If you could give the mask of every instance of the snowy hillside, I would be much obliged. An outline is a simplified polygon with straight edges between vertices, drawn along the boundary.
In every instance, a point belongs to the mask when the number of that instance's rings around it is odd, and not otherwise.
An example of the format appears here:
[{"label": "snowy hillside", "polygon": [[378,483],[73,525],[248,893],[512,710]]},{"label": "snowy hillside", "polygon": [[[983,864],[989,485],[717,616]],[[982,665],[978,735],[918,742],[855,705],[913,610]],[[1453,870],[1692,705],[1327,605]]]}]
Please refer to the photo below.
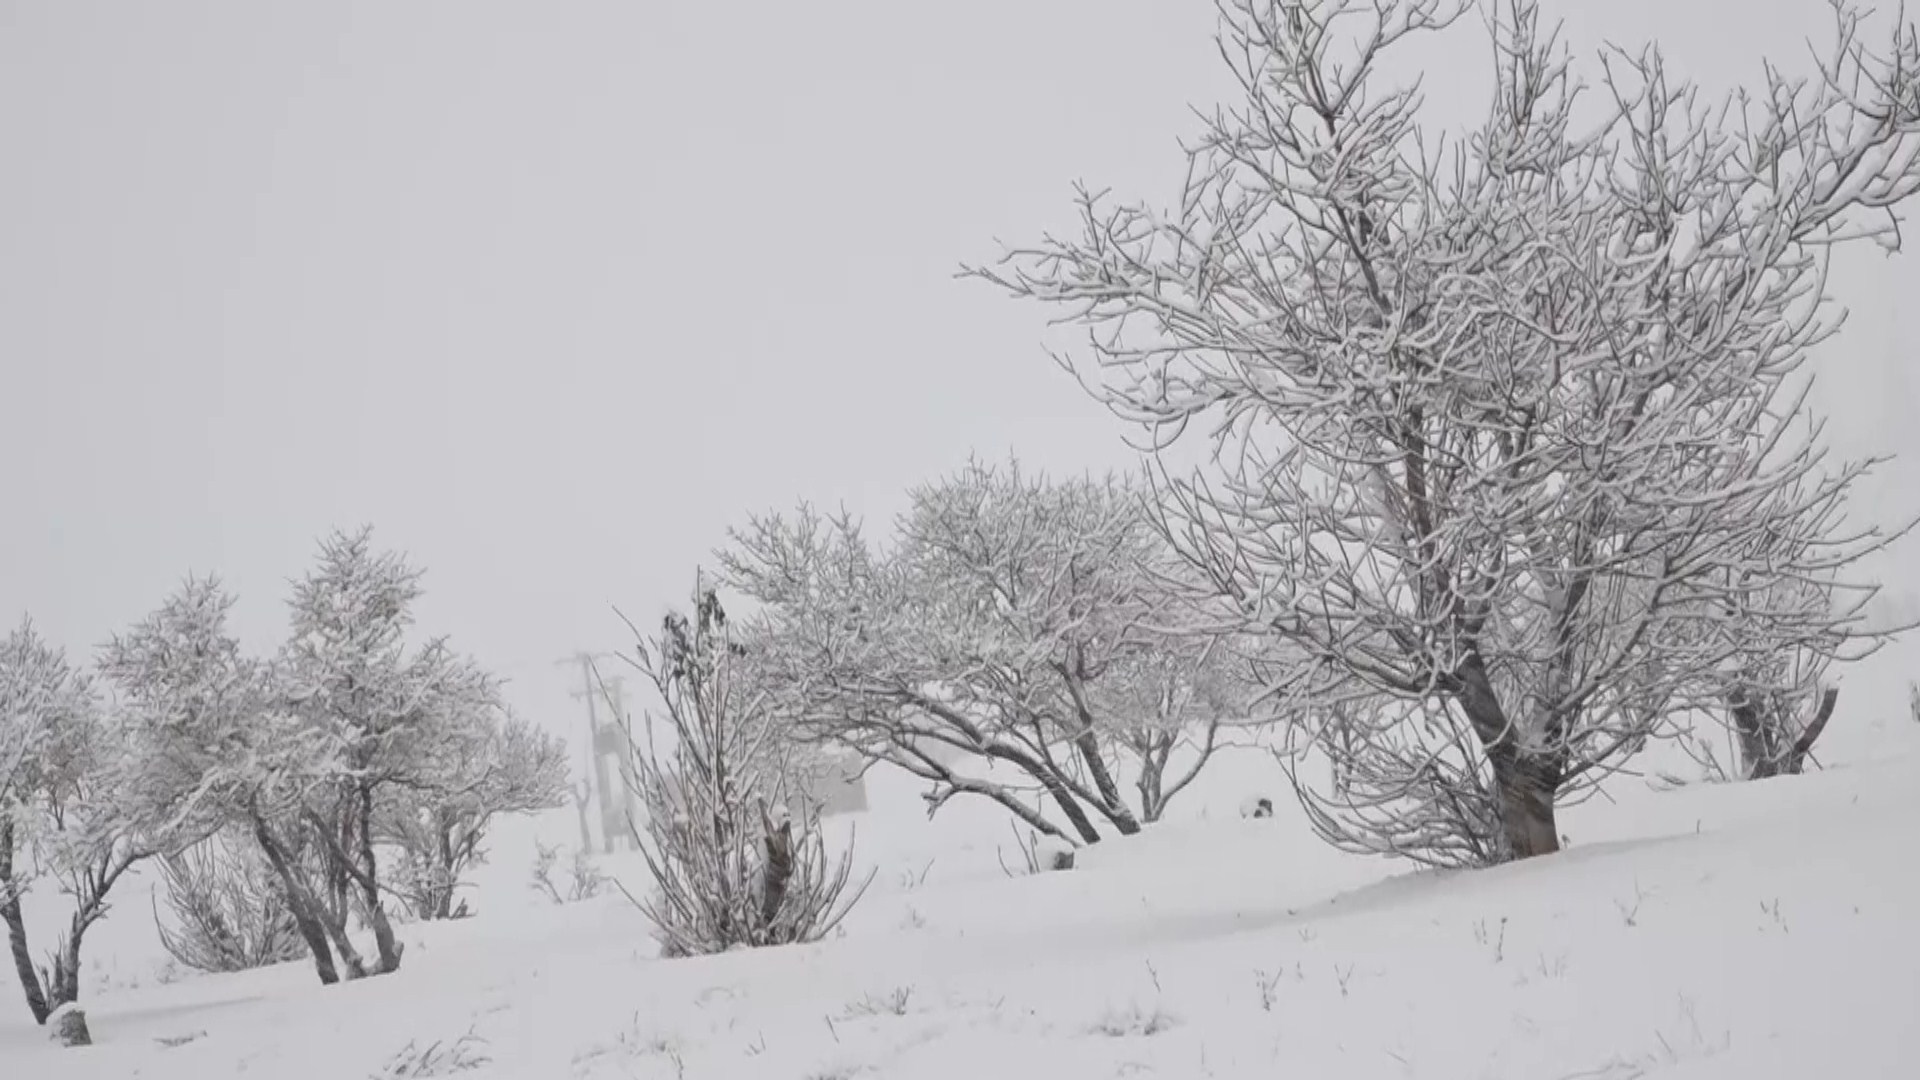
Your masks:
[{"label": "snowy hillside", "polygon": [[[396,975],[323,990],[307,965],[89,993],[96,1047],[56,1051],[17,1006],[0,1011],[3,1075],[200,1080],[243,1075],[299,1079],[455,1075],[469,1079],[733,1078],[1226,1077],[1800,1077],[1815,1071],[1856,1078],[1909,1076],[1920,997],[1920,866],[1908,855],[1920,809],[1920,756],[1903,749],[1873,763],[1762,783],[1637,793],[1568,814],[1575,845],[1563,855],[1473,874],[1410,873],[1401,865],[1342,857],[1316,842],[1293,816],[1241,821],[1234,804],[1277,777],[1258,753],[1224,760],[1179,819],[1086,853],[1074,871],[1010,880],[997,867],[995,848],[1012,846],[999,817],[956,804],[931,825],[910,811],[911,791],[889,789],[854,823],[875,884],[840,939],[818,945],[668,962],[654,959],[644,920],[617,894],[558,908],[530,893],[511,837],[495,857],[474,919],[409,931],[408,964]],[[116,918],[121,956],[146,917],[132,897]]]}]

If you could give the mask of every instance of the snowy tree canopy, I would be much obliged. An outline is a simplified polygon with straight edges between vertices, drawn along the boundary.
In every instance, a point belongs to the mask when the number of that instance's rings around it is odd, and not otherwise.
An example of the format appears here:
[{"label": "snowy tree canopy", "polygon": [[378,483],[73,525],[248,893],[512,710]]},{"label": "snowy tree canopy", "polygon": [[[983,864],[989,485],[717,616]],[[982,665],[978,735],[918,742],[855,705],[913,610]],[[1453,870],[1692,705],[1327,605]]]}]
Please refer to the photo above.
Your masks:
[{"label": "snowy tree canopy", "polygon": [[[1556,849],[1555,795],[1594,779],[1657,732],[1672,710],[1714,695],[1714,675],[1753,658],[1860,637],[1859,603],[1871,589],[1840,587],[1837,574],[1888,536],[1843,528],[1844,499],[1865,465],[1830,461],[1805,407],[1808,354],[1838,327],[1823,294],[1829,252],[1855,240],[1898,241],[1889,210],[1920,189],[1920,48],[1910,28],[1870,43],[1853,8],[1838,5],[1838,35],[1810,78],[1769,68],[1758,91],[1715,103],[1667,67],[1658,50],[1606,53],[1589,85],[1529,2],[1231,0],[1223,5],[1222,52],[1246,96],[1208,116],[1176,208],[1166,213],[1083,190],[1080,234],[1018,248],[979,276],[1063,310],[1090,331],[1071,367],[1098,397],[1165,446],[1202,420],[1216,441],[1214,465],[1191,477],[1166,474],[1169,524],[1188,560],[1240,608],[1246,629],[1289,643],[1305,658],[1275,680],[1315,746],[1362,758],[1370,788],[1321,805],[1328,834],[1362,849],[1417,852],[1425,831],[1384,806],[1441,806],[1428,766],[1464,731],[1469,755],[1444,797],[1481,806],[1454,819],[1498,822],[1493,850],[1524,856]],[[1382,58],[1412,36],[1445,29],[1469,11],[1490,30],[1495,86],[1481,125],[1457,139],[1421,125],[1422,93],[1381,78]],[[1840,602],[1810,607],[1775,586],[1796,578],[1827,582]],[[1437,720],[1428,739],[1413,718]]]},{"label": "snowy tree canopy", "polygon": [[[1043,833],[1061,834],[1045,803],[1054,805],[1076,842],[1095,842],[1108,829],[1130,834],[1157,814],[1192,774],[1162,783],[1166,761],[1191,724],[1203,732],[1196,756],[1203,764],[1221,724],[1246,717],[1249,697],[1231,677],[1232,652],[1188,610],[1167,577],[1180,571],[1133,486],[1116,479],[1055,481],[1025,476],[1018,467],[973,464],[952,478],[917,488],[886,549],[871,548],[852,521],[825,520],[804,507],[794,518],[764,517],[738,533],[723,562],[732,581],[763,605],[747,641],[759,671],[798,730],[902,767],[930,781],[932,809],[959,793],[991,798]],[[1138,809],[1121,793],[1117,755],[1131,750],[1144,775]]]}]

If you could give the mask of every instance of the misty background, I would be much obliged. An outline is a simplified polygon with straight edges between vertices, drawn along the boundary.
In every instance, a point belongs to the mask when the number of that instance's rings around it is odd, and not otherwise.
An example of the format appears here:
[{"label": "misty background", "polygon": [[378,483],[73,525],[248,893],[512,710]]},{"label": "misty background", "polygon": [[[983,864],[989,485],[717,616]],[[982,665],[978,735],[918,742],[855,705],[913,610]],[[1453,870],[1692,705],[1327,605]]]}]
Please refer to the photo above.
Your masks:
[{"label": "misty background", "polygon": [[[584,730],[571,652],[628,647],[615,605],[644,625],[684,598],[729,524],[806,499],[881,522],[903,506],[905,489],[983,454],[1058,473],[1132,466],[1127,432],[1046,359],[1045,312],[953,278],[957,264],[1071,222],[1074,179],[1166,204],[1176,195],[1195,106],[1232,95],[1211,43],[1215,12],[1200,0],[980,0],[959,6],[840,0],[816,3],[546,2],[112,3],[0,1],[0,620],[31,614],[46,636],[81,655],[155,606],[186,574],[218,574],[240,598],[234,629],[263,655],[284,636],[286,581],[306,570],[322,533],[365,523],[427,570],[420,622],[507,679],[512,706],[578,743]],[[1907,371],[1920,333],[1920,249],[1891,260],[1867,248],[1840,261],[1831,288],[1853,315],[1818,367],[1831,444],[1840,455],[1904,454],[1861,489],[1860,509],[1891,522],[1920,510],[1920,398]],[[1831,23],[1820,0],[1548,1],[1577,51],[1659,38],[1674,67],[1716,87],[1756,83],[1763,55],[1801,72]],[[1902,714],[1920,643],[1909,639],[1849,675],[1829,745]],[[1469,25],[1426,47],[1431,120],[1465,124],[1484,100],[1485,37]],[[1920,588],[1911,541],[1873,566],[1906,611]]]}]

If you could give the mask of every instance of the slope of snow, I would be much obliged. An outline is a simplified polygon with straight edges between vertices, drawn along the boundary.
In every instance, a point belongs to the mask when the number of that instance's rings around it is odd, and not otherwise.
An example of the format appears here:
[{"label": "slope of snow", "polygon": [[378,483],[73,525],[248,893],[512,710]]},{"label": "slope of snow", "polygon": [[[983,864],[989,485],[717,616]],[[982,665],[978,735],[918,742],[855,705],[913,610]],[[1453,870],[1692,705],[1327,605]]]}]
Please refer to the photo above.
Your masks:
[{"label": "slope of snow", "polygon": [[[1232,808],[1274,776],[1259,755],[1227,760],[1177,816],[1140,837],[1085,852],[1074,871],[1008,880],[994,851],[1013,842],[1000,816],[956,803],[927,824],[894,791],[854,823],[875,884],[841,938],[817,945],[670,962],[655,960],[644,921],[618,894],[557,908],[524,889],[524,863],[497,856],[473,920],[407,930],[411,946],[397,975],[323,989],[304,965],[89,993],[95,1048],[55,1050],[25,1020],[10,984],[0,991],[0,1077],[207,1080],[240,1075],[295,1080],[450,1075],[476,1080],[676,1078],[766,1080],[1178,1077],[1715,1077],[1909,1077],[1920,1009],[1920,873],[1913,836],[1920,814],[1920,756],[1896,754],[1807,777],[1626,796],[1568,814],[1576,846],[1565,855],[1477,874],[1411,873],[1402,865],[1333,854],[1290,816],[1244,822]],[[440,1058],[411,1072],[420,1049],[438,1043]],[[617,858],[611,868],[634,881],[636,867]],[[146,918],[132,903],[116,919]]]}]

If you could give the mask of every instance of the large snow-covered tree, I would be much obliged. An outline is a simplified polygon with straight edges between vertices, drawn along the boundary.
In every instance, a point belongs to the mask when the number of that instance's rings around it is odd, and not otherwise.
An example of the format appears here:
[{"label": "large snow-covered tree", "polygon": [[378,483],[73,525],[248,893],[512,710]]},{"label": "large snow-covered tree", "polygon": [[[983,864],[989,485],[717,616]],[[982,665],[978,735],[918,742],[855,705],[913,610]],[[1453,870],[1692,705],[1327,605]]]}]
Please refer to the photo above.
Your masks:
[{"label": "large snow-covered tree", "polygon": [[139,819],[187,836],[207,837],[226,827],[258,846],[323,984],[340,978],[329,939],[344,937],[345,927],[324,901],[303,834],[302,809],[320,778],[331,774],[332,748],[280,705],[272,669],[246,656],[227,626],[234,599],[212,578],[189,579],[141,622],[111,640],[102,651],[101,668],[122,699],[141,766],[125,775],[117,798]]},{"label": "large snow-covered tree", "polygon": [[69,800],[89,769],[100,705],[88,678],[68,661],[63,651],[46,643],[27,622],[0,641],[0,756],[8,771],[0,776],[0,921],[5,923],[13,965],[35,1023],[43,1023],[56,1002],[60,980],[42,978],[34,957],[20,901],[31,883],[38,860],[28,847],[51,831],[51,808]]},{"label": "large snow-covered tree", "polygon": [[[917,488],[887,548],[872,547],[853,522],[802,510],[793,517],[763,517],[737,533],[722,560],[730,581],[759,603],[748,640],[757,670],[795,731],[888,762],[928,781],[930,812],[958,794],[994,800],[1036,831],[1077,844],[1135,832],[1157,817],[1211,756],[1223,724],[1246,718],[1248,705],[1226,641],[1200,633],[1162,576],[1179,570],[1133,485],[1112,478],[1057,482],[1024,475],[1018,467],[974,464],[949,479]],[[1127,768],[1134,772],[1137,801],[1123,791]]]},{"label": "large snow-covered tree", "polygon": [[[1083,191],[1079,233],[1018,248],[978,274],[1087,327],[1085,349],[1064,361],[1091,391],[1166,447],[1200,422],[1216,439],[1212,464],[1190,476],[1162,469],[1167,521],[1189,561],[1240,608],[1246,629],[1287,644],[1299,661],[1274,669],[1268,691],[1293,711],[1315,750],[1346,758],[1342,793],[1303,786],[1325,834],[1344,845],[1451,862],[1481,862],[1557,850],[1556,802],[1589,786],[1685,707],[1725,708],[1725,676],[1801,648],[1831,657],[1874,644],[1858,617],[1867,591],[1841,573],[1887,536],[1843,526],[1844,499],[1864,465],[1829,461],[1805,403],[1809,353],[1838,327],[1824,291],[1830,253],[1862,239],[1898,244],[1891,210],[1920,188],[1920,47],[1910,26],[1870,42],[1858,12],[1838,3],[1838,37],[1806,79],[1770,67],[1756,90],[1717,102],[1668,68],[1657,48],[1605,54],[1588,85],[1529,0],[1223,0],[1221,50],[1245,96],[1207,119],[1176,204],[1164,210]],[[1445,28],[1470,9],[1492,33],[1485,118],[1458,138],[1423,124],[1419,85],[1392,83],[1382,68],[1410,36]],[[1776,586],[1799,578],[1827,583],[1835,602],[1807,605]]]},{"label": "large snow-covered tree", "polygon": [[[112,891],[133,867],[177,842],[168,828],[140,817],[120,796],[129,776],[140,767],[137,743],[124,711],[103,705],[91,678],[25,624],[0,645],[0,729],[9,733],[0,743],[28,746],[0,799],[0,921],[6,925],[15,970],[34,1020],[42,1023],[62,1005],[79,1000],[83,943],[88,931],[108,913]],[[42,963],[36,963],[20,901],[29,884],[28,860],[73,902],[71,914]]]},{"label": "large snow-covered tree", "polygon": [[355,909],[373,932],[377,953],[372,973],[387,973],[398,967],[402,951],[389,919],[378,857],[378,808],[390,793],[407,788],[441,791],[449,778],[448,761],[485,737],[485,726],[472,718],[502,711],[497,682],[473,661],[455,654],[441,638],[410,649],[408,639],[421,573],[397,553],[376,551],[370,530],[332,536],[321,544],[316,567],[295,585],[291,602],[291,636],[279,663],[280,690],[287,710],[332,750],[303,811],[334,888],[351,887]]},{"label": "large snow-covered tree", "polygon": [[[256,847],[323,983],[393,970],[401,956],[385,903],[397,883],[429,913],[449,913],[460,871],[478,857],[486,825],[493,816],[557,801],[564,754],[554,742],[506,715],[494,679],[436,639],[413,649],[407,640],[420,574],[398,556],[376,552],[365,530],[325,540],[315,569],[294,587],[290,639],[273,664],[250,659],[226,627],[233,600],[212,579],[190,580],[149,617],[107,646],[101,664],[123,699],[141,765],[126,776],[119,798],[142,821],[197,840],[220,832],[230,844],[243,836]],[[377,953],[370,964],[353,938],[356,921],[372,931]],[[383,879],[380,848],[398,845],[400,876]]]}]

